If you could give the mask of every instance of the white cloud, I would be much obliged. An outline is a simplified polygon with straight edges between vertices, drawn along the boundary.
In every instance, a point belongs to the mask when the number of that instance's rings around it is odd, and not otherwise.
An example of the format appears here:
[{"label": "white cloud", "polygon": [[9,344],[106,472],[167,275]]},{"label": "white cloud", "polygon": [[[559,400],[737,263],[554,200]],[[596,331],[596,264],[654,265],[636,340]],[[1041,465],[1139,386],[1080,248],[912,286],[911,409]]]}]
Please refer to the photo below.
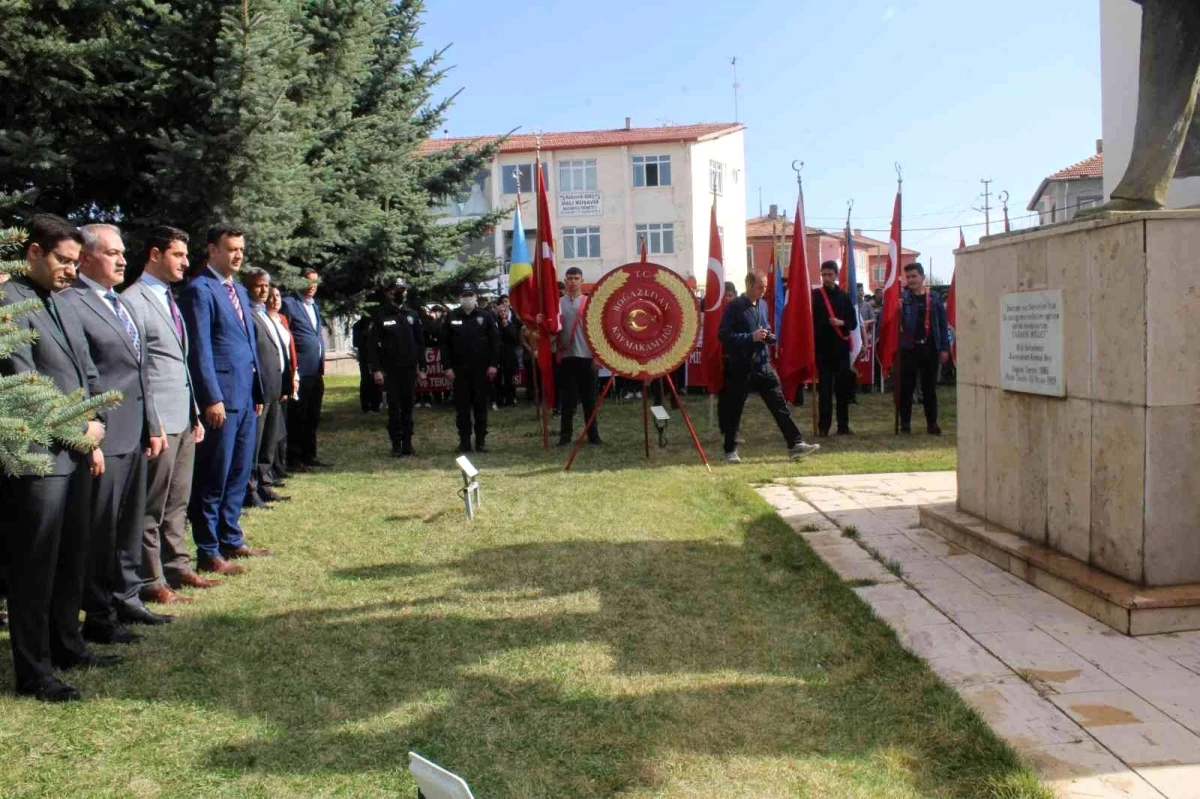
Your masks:
[{"label": "white cloud", "polygon": [[896,16],[896,9],[893,7],[889,7],[885,12],[882,17],[882,21],[886,22],[892,19]]}]

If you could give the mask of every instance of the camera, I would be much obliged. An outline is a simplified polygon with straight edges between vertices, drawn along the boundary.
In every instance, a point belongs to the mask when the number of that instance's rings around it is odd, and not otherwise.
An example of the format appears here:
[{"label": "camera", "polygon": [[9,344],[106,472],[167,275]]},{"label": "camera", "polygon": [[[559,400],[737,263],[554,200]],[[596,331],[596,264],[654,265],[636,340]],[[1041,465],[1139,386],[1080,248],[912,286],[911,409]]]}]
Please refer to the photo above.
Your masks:
[{"label": "camera", "polygon": [[777,343],[777,337],[773,332],[768,332],[764,338],[764,342],[770,345],[773,345]]}]

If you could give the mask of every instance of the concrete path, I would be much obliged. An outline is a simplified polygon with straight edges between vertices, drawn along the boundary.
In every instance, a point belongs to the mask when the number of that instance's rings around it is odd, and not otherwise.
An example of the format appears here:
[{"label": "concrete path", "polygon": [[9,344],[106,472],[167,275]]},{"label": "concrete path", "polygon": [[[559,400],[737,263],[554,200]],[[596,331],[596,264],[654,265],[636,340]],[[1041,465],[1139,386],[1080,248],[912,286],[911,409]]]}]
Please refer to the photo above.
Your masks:
[{"label": "concrete path", "polygon": [[897,633],[902,645],[922,657],[949,684],[1064,797],[1139,797],[1200,799],[1200,632],[1128,638],[918,525],[917,505],[956,500],[955,473],[936,473],[835,476],[781,480],[757,490],[814,549]]}]

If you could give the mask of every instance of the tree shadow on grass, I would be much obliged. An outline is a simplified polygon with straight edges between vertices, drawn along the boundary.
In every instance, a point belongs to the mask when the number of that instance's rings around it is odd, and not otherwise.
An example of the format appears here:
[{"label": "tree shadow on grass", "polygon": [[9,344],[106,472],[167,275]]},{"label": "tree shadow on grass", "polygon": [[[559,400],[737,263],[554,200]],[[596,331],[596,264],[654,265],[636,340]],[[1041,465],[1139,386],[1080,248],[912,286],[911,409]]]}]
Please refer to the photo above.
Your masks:
[{"label": "tree shadow on grass", "polygon": [[[600,796],[661,783],[657,760],[678,752],[714,756],[832,758],[851,784],[909,785],[919,795],[971,795],[990,779],[1007,780],[1020,770],[1011,753],[875,619],[776,516],[768,514],[747,523],[743,545],[708,541],[562,542],[495,547],[439,564],[386,563],[334,572],[336,578],[379,582],[381,596],[401,594],[415,599],[266,615],[227,615],[179,619],[161,638],[162,658],[116,670],[108,692],[153,701],[196,700],[268,722],[271,733],[211,748],[206,762],[223,773],[317,774],[380,773],[385,781],[402,781],[406,752],[412,748],[460,772],[484,796]],[[422,591],[436,571],[452,575],[451,587]],[[805,768],[796,768],[797,791],[804,789]],[[201,649],[183,650],[185,641],[205,641]],[[146,668],[164,677],[156,681],[136,672]]]}]

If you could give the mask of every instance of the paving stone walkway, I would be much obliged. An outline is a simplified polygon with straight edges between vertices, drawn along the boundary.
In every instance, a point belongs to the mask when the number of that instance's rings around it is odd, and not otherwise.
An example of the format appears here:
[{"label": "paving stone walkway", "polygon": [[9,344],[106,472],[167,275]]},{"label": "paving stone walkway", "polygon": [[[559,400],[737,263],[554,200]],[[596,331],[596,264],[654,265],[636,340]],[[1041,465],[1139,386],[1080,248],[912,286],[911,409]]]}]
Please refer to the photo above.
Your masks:
[{"label": "paving stone walkway", "polygon": [[758,488],[760,494],[877,613],[895,629],[902,644],[921,657],[1039,772],[1042,778],[1063,797],[1139,797],[1200,799],[1200,632],[1129,638],[918,525],[917,505],[955,501],[955,473],[936,473],[837,476],[783,480]]}]

